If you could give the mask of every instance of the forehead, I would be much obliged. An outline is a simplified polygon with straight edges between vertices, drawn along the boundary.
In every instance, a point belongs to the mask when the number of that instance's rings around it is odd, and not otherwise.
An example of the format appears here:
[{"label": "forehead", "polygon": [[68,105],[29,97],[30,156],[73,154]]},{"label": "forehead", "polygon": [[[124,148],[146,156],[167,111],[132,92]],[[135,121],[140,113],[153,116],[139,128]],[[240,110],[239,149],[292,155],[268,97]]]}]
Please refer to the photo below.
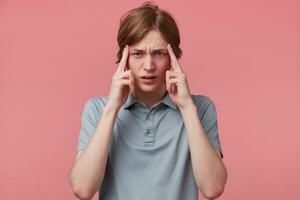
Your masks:
[{"label": "forehead", "polygon": [[137,43],[133,45],[131,45],[131,48],[135,49],[148,50],[162,49],[166,49],[167,47],[167,43],[160,32],[155,30],[151,30]]}]

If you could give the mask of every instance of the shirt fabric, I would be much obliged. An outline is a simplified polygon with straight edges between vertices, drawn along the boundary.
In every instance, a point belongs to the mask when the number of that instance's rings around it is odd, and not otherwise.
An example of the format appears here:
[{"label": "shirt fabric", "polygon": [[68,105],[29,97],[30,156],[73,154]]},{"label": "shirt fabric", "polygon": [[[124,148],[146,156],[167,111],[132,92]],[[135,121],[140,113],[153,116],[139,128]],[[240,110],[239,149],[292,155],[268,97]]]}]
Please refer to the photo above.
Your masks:
[{"label": "shirt fabric", "polygon": [[[125,103],[119,110],[113,129],[112,144],[111,142],[104,178],[99,190],[99,198],[102,200],[157,200],[161,199],[166,200],[198,200],[198,189],[193,174],[191,159],[186,131],[180,110],[175,103],[173,103],[167,91],[165,95],[158,103],[149,108],[129,94]],[[81,127],[78,140],[77,151],[84,150],[93,134],[101,117],[102,111],[109,97],[99,96],[88,100],[84,107],[81,120]],[[198,116],[212,146],[220,151],[223,159],[223,155],[219,139],[216,108],[213,102],[209,97],[201,95],[192,95],[192,98],[197,108]]]}]

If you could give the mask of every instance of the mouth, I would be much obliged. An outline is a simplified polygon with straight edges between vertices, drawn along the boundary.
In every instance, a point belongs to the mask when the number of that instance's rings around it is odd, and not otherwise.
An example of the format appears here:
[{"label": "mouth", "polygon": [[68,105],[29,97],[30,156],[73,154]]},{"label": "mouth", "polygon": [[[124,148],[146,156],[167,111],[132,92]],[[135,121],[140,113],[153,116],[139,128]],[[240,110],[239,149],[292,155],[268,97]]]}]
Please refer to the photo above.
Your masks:
[{"label": "mouth", "polygon": [[143,76],[140,78],[145,79],[153,79],[158,78],[156,76],[152,75],[146,75],[148,76]]},{"label": "mouth", "polygon": [[146,76],[142,76],[141,78],[144,84],[154,84],[156,82],[157,76],[152,75],[148,75]]}]

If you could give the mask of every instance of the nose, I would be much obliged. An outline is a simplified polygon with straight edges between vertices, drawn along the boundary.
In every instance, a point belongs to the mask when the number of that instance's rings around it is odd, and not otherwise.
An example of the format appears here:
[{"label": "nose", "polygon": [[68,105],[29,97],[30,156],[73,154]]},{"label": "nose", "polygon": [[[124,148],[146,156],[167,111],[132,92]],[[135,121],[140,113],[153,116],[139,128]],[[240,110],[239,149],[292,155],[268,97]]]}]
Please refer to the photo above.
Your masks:
[{"label": "nose", "polygon": [[146,54],[143,66],[146,71],[149,71],[154,69],[155,68],[154,61],[151,54],[149,53],[147,54]]}]

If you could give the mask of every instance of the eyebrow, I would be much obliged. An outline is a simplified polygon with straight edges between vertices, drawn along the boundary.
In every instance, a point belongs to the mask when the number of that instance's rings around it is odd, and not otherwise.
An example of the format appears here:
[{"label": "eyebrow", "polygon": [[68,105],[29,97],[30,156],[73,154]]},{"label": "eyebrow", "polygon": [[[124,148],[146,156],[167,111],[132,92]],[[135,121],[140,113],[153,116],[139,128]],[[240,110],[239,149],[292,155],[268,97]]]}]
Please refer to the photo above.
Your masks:
[{"label": "eyebrow", "polygon": [[[138,52],[144,52],[146,51],[142,49],[138,49],[136,48],[131,51]],[[166,51],[167,51],[167,49],[155,49],[150,52]]]}]

